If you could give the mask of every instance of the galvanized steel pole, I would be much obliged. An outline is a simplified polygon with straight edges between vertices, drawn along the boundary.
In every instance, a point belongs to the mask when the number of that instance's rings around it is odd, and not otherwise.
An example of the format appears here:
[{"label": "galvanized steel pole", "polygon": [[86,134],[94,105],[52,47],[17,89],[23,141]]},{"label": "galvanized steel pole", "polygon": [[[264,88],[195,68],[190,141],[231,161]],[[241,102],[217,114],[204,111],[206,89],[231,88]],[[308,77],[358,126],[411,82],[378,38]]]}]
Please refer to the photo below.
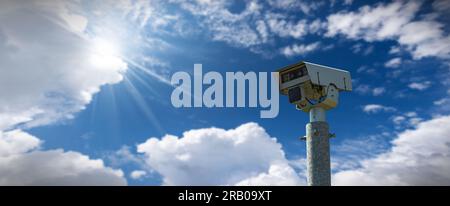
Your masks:
[{"label": "galvanized steel pole", "polygon": [[307,180],[309,186],[331,186],[330,156],[330,149],[329,140],[330,136],[328,123],[326,122],[325,115],[325,109],[319,107],[315,107],[310,110],[310,122],[306,126],[306,134],[307,156]]}]

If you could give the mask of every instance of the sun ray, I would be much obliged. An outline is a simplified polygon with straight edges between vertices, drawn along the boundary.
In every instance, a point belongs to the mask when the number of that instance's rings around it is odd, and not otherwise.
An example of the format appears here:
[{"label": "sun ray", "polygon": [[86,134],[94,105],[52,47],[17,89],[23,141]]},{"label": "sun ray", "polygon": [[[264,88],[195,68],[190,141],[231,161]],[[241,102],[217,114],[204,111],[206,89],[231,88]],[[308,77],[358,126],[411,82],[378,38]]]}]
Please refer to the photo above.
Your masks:
[{"label": "sun ray", "polygon": [[137,62],[130,59],[122,56],[122,57],[125,61],[126,62],[135,68],[138,69],[148,75],[155,78],[161,82],[166,84],[167,85],[172,86],[171,82],[165,77],[159,74],[158,74],[150,69],[147,68],[138,63]]},{"label": "sun ray", "polygon": [[129,92],[139,108],[144,114],[146,116],[147,120],[153,124],[158,131],[160,133],[164,135],[165,131],[160,123],[158,119],[151,109],[147,103],[145,99],[136,87],[133,82],[128,79],[130,78],[124,78],[124,83],[128,91]]}]

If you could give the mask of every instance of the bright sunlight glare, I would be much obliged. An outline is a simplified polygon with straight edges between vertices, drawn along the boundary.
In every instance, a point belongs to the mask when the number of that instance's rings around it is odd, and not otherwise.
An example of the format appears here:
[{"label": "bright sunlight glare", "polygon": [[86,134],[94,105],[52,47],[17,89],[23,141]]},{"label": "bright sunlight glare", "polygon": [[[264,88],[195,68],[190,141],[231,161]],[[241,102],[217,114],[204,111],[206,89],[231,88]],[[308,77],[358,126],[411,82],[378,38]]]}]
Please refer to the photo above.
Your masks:
[{"label": "bright sunlight glare", "polygon": [[121,59],[120,49],[115,42],[115,41],[101,38],[97,38],[92,41],[94,42],[93,43],[92,54],[90,55],[90,59],[93,64],[99,68],[106,69],[113,69],[117,68],[117,65],[123,64],[122,57]]}]

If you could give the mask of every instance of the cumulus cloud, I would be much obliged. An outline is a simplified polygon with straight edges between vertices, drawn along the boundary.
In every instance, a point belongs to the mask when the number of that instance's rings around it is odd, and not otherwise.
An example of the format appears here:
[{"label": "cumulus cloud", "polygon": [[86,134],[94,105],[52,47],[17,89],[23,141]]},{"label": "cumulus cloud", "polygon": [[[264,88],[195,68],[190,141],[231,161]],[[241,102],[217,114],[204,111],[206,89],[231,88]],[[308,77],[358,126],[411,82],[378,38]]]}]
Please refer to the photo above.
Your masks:
[{"label": "cumulus cloud", "polygon": [[160,139],[152,138],[143,143],[138,145],[138,152],[145,154],[147,164],[154,170],[162,175],[163,179],[163,184],[168,185],[288,185],[292,185],[301,184],[300,180],[285,158],[281,145],[277,143],[276,139],[269,136],[262,127],[255,123],[247,123],[236,128],[227,130],[216,128],[211,128],[192,130],[183,133],[182,137],[167,135]]},{"label": "cumulus cloud", "polygon": [[0,157],[0,185],[75,185],[126,185],[127,183],[121,170],[115,170],[109,167],[105,167],[102,160],[94,160],[85,155],[75,152],[65,152],[62,150],[48,150],[46,151],[37,151],[25,154],[6,157]]},{"label": "cumulus cloud", "polygon": [[388,151],[380,154],[372,158],[361,160],[361,167],[343,171],[334,174],[332,180],[334,185],[450,185],[450,154],[450,129],[448,126],[450,123],[450,116],[437,117],[437,118],[419,123],[415,129],[407,130],[399,134],[397,138],[392,141],[393,147]]},{"label": "cumulus cloud", "polygon": [[396,109],[392,107],[385,106],[377,104],[367,104],[369,105],[364,105],[362,109],[363,109],[363,111],[369,114],[372,114],[382,112],[380,111],[389,112],[396,111]]},{"label": "cumulus cloud", "polygon": [[373,6],[363,6],[358,11],[340,12],[327,17],[328,23],[326,36],[335,36],[341,34],[350,39],[363,39],[370,42],[385,40],[395,40],[403,47],[412,54],[415,59],[420,59],[424,57],[435,57],[447,59],[450,58],[450,36],[446,35],[443,24],[433,19],[423,19],[415,20],[421,5],[420,1],[396,1],[386,4],[381,3]]},{"label": "cumulus cloud", "polygon": [[38,147],[41,143],[41,141],[37,138],[27,133],[23,132],[19,130],[12,130],[14,131],[4,132],[0,131],[0,157],[4,157],[12,155],[20,154],[26,152],[27,152]]},{"label": "cumulus cloud", "polygon": [[76,152],[70,151],[66,152],[62,150],[51,150],[41,151],[39,148],[42,142],[37,138],[29,134],[19,130],[5,132],[0,132],[0,185],[126,185],[126,181],[121,170],[115,170],[105,166],[102,160],[91,159],[87,156]]},{"label": "cumulus cloud", "polygon": [[[272,185],[293,186],[300,184],[300,179],[297,178],[297,174],[295,172],[291,167],[284,164],[272,164],[269,168],[268,172],[264,172],[254,176],[247,178],[235,184],[241,186],[268,185]],[[302,183],[304,186],[305,184],[303,181]]]}]

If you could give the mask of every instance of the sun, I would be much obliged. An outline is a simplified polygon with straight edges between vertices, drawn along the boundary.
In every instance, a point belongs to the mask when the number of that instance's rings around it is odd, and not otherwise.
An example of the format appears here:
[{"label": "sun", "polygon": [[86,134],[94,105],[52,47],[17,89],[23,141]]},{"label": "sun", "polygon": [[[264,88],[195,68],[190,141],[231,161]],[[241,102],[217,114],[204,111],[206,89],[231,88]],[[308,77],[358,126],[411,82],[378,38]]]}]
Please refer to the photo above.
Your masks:
[{"label": "sun", "polygon": [[100,38],[96,38],[95,40],[94,38],[94,49],[98,52],[105,55],[117,55],[119,50],[116,44],[115,44],[110,40],[108,40]]},{"label": "sun", "polygon": [[123,63],[123,61],[121,57],[120,47],[118,46],[117,41],[111,40],[112,39],[99,38],[95,38],[92,42],[92,52],[90,56],[91,63],[95,66],[99,68],[110,69],[116,68],[117,65]]}]

